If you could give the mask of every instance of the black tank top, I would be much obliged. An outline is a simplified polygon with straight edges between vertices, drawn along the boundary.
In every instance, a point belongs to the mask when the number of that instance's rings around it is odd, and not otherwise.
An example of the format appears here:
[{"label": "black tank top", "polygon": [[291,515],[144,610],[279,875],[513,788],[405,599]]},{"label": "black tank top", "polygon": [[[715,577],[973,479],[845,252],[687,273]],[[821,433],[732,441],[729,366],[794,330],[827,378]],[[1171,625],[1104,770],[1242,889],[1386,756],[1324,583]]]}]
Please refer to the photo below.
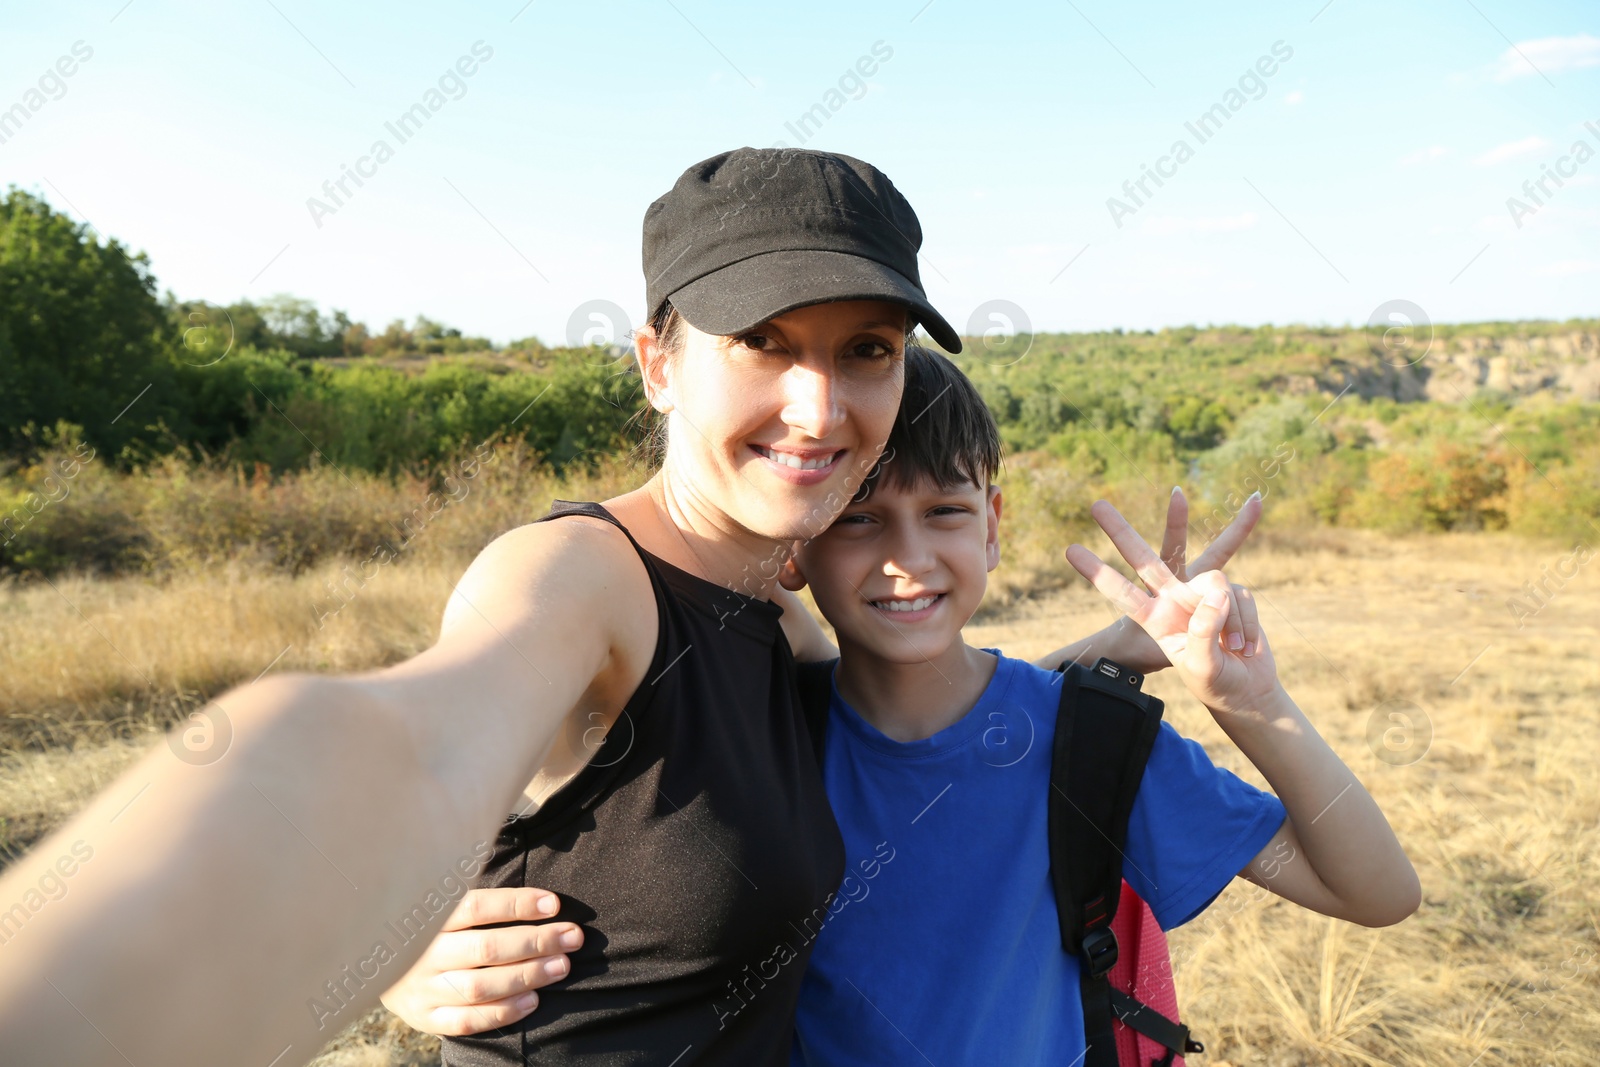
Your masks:
[{"label": "black tank top", "polygon": [[578,922],[587,938],[566,979],[543,990],[537,1010],[518,1024],[472,1037],[444,1039],[444,1064],[455,1067],[519,1064],[785,1066],[789,1060],[795,1005],[812,944],[843,874],[844,850],[823,786],[797,695],[795,664],[775,603],[740,595],[649,554],[600,504],[557,501],[542,521],[573,513],[604,519],[626,533],[649,571],[660,631],[649,671],[587,766],[532,815],[508,818],[477,886],[540,886],[561,894],[560,920]]}]

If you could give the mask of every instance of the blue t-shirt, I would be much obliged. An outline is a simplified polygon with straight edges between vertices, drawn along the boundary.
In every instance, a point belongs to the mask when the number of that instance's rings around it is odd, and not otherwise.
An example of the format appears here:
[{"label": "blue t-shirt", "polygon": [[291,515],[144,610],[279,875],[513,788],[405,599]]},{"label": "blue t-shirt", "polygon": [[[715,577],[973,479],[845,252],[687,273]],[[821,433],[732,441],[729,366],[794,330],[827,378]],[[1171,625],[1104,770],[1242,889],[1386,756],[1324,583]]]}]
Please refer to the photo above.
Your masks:
[{"label": "blue t-shirt", "polygon": [[[833,692],[823,769],[826,788],[846,844],[847,872],[819,930],[799,1001],[794,1064],[812,1067],[1072,1063],[1085,1048],[1077,960],[1062,949],[1048,864],[1046,803],[1061,675],[1001,656],[990,684],[968,715],[932,737],[903,744],[883,735]],[[1163,722],[1131,813],[1123,874],[1166,930],[1201,912],[1268,842],[1286,818],[1282,802],[1213,764],[1202,747]]]}]

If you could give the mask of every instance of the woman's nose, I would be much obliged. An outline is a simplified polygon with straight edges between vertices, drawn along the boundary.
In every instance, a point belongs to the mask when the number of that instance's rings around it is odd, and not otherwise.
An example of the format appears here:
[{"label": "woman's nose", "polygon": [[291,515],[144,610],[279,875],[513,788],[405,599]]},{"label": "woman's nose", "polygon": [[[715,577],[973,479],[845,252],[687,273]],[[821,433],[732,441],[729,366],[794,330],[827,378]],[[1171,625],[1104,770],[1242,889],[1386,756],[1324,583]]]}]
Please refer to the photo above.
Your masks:
[{"label": "woman's nose", "polygon": [[837,429],[845,417],[832,367],[821,367],[809,361],[796,361],[785,373],[785,404],[782,414],[783,422],[819,440],[825,439]]}]

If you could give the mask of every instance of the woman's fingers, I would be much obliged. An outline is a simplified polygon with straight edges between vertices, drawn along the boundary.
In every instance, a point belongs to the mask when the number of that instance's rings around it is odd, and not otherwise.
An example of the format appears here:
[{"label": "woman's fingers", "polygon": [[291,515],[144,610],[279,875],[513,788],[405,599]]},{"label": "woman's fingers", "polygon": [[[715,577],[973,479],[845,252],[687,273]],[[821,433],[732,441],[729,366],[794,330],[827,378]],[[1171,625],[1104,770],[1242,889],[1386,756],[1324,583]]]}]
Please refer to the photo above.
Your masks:
[{"label": "woman's fingers", "polygon": [[581,947],[583,940],[582,930],[573,923],[551,923],[540,925],[526,924],[496,928],[462,930],[439,935],[428,951],[429,963],[441,972],[514,964],[561,955]]},{"label": "woman's fingers", "polygon": [[1261,496],[1256,492],[1247,499],[1231,522],[1189,567],[1189,574],[1197,574],[1210,570],[1220,570],[1227,564],[1249,536],[1260,519],[1262,507]]},{"label": "woman's fingers", "polygon": [[1185,577],[1187,542],[1188,504],[1180,486],[1174,488],[1170,496],[1160,556],[1170,572],[1181,580]]},{"label": "woman's fingers", "polygon": [[1119,609],[1136,620],[1148,609],[1150,598],[1130,581],[1103,561],[1089,549],[1077,544],[1068,547],[1066,555],[1068,560],[1078,572]]},{"label": "woman's fingers", "polygon": [[422,1028],[435,1035],[456,1037],[477,1034],[507,1026],[525,1017],[538,1006],[538,995],[532,991],[488,1003],[460,1006],[440,1006],[430,1012]]},{"label": "woman's fingers", "polygon": [[559,911],[559,899],[556,894],[535,887],[507,887],[469,890],[442,926],[441,933],[498,923],[543,921]]},{"label": "woman's fingers", "polygon": [[1091,505],[1091,513],[1121,555],[1135,570],[1151,592],[1156,593],[1175,580],[1174,575],[1156,553],[1108,501],[1100,500]]}]

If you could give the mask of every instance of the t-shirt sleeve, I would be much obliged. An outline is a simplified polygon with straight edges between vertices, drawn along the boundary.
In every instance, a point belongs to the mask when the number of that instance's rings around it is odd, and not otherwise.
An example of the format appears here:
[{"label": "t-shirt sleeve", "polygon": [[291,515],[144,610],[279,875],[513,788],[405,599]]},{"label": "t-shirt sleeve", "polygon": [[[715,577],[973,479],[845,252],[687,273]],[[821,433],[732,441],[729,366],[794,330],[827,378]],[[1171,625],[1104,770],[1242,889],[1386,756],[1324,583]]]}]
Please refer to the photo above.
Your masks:
[{"label": "t-shirt sleeve", "polygon": [[1169,723],[1162,722],[1131,812],[1123,868],[1127,882],[1148,903],[1162,929],[1173,929],[1205,909],[1272,838],[1287,815],[1278,797],[1250,785],[1231,772],[1215,765],[1198,742],[1181,736]]}]

